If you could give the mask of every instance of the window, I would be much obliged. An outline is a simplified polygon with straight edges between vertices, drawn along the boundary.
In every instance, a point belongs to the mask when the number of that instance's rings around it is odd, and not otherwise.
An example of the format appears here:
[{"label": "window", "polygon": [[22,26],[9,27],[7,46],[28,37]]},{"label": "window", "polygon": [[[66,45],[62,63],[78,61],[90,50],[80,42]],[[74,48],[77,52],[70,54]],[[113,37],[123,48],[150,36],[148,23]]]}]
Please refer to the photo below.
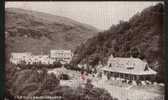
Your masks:
[{"label": "window", "polygon": [[130,70],[134,69],[134,67],[127,67],[128,70]]}]

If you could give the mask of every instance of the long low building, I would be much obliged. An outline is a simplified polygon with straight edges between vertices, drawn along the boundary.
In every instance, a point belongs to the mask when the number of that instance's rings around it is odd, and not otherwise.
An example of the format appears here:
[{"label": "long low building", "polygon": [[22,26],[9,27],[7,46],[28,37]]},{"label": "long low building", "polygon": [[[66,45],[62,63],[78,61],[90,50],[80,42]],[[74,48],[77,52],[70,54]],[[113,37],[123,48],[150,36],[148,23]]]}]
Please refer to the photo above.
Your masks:
[{"label": "long low building", "polygon": [[26,60],[24,61],[28,64],[31,64],[40,62],[42,64],[50,64],[51,60],[50,62],[49,55],[32,55],[31,58],[24,59]]},{"label": "long low building", "polygon": [[24,62],[22,61],[26,61],[26,59],[30,59],[32,57],[32,53],[28,52],[13,52],[12,54],[11,52],[10,62],[14,64],[18,64]]},{"label": "long low building", "polygon": [[111,77],[120,78],[131,80],[150,80],[154,79],[157,73],[157,72],[151,69],[146,61],[144,61],[138,58],[128,58],[114,57],[111,55],[107,63],[107,66],[106,66],[101,69],[105,74],[109,73]]},{"label": "long low building", "polygon": [[51,49],[50,54],[46,55],[41,55],[43,54],[37,55],[33,55],[32,53],[28,52],[15,52],[11,53],[10,62],[14,64],[22,64],[20,63],[30,64],[39,63],[39,62],[43,64],[53,64],[54,62],[58,62],[58,61],[62,63],[62,64],[69,63],[70,63],[71,59],[72,61],[73,52],[72,54],[71,50],[52,50]]}]

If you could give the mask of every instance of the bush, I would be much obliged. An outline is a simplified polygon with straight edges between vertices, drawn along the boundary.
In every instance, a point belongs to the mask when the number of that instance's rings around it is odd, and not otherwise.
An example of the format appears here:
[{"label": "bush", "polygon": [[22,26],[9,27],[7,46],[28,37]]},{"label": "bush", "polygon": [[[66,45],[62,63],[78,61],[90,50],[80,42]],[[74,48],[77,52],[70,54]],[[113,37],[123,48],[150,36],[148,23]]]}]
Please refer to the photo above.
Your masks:
[{"label": "bush", "polygon": [[62,67],[62,64],[59,62],[54,62],[53,64],[54,68],[58,68]]},{"label": "bush", "polygon": [[[14,82],[9,86],[8,86],[7,91],[10,91],[10,94],[14,95],[18,95],[27,96],[32,95],[33,91],[34,93],[34,95],[41,94],[42,91],[45,90],[51,90],[58,86],[59,86],[59,81],[57,77],[53,74],[47,74],[47,71],[44,69],[39,71],[41,71],[40,74],[37,70],[25,69],[26,70],[22,70],[15,73],[11,79]],[[8,84],[8,80],[7,83]]]},{"label": "bush", "polygon": [[[22,70],[15,73],[15,74],[12,78],[13,83],[7,88],[6,97],[10,99],[17,95],[24,96],[60,96],[64,99],[62,100],[88,100],[86,99],[93,100],[113,100],[113,99],[107,91],[103,89],[95,88],[92,86],[88,85],[88,87],[84,88],[80,87],[76,88],[72,88],[67,86],[61,86],[60,87],[58,78],[53,74],[47,74],[47,73],[46,69],[42,69],[40,73],[36,70],[26,69],[27,70]],[[69,79],[69,76],[65,74],[62,74],[62,78],[65,79]],[[16,99],[12,99],[10,100],[14,100]],[[88,83],[90,83],[89,80]]]},{"label": "bush", "polygon": [[60,79],[65,80],[69,80],[70,79],[69,75],[65,74],[61,74],[60,77]]},{"label": "bush", "polygon": [[63,66],[67,69],[78,71],[82,71],[80,70],[82,69],[74,65],[70,64],[66,64]]},{"label": "bush", "polygon": [[63,88],[62,86],[59,90],[62,95],[64,99],[65,100],[113,100],[113,98],[111,96],[106,90],[98,88],[94,88],[88,89],[80,87],[76,88],[73,88],[75,89],[65,86]]}]

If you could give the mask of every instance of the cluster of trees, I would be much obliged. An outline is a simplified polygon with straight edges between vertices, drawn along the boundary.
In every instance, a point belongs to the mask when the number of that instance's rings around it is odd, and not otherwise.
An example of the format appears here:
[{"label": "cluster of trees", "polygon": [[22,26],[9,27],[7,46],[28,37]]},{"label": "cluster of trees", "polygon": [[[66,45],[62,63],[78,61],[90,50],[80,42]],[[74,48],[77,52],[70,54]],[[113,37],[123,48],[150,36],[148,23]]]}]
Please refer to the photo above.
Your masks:
[{"label": "cluster of trees", "polygon": [[[76,65],[71,63],[72,64],[62,64],[58,61],[57,63],[57,61],[52,64],[43,64],[39,62],[37,63],[30,64],[26,64],[24,61],[19,64],[16,65],[14,64],[11,65],[14,66],[20,69],[20,70],[27,69],[36,69],[34,70],[38,69],[36,70],[47,69],[51,69],[65,67],[67,69],[77,71],[84,71],[88,73],[92,73],[93,71],[94,68],[95,70],[97,69],[92,67],[92,66],[95,60],[94,60],[90,62],[91,63],[87,65],[85,69],[84,66],[80,67]],[[68,76],[62,75],[66,77]]]},{"label": "cluster of trees", "polygon": [[22,69],[37,69],[48,68],[49,69],[58,68],[62,67],[62,64],[58,61],[56,61],[52,64],[42,64],[41,62],[30,64],[31,63],[26,64],[26,62],[22,61],[21,63],[16,65],[18,67]]},{"label": "cluster of trees", "polygon": [[48,74],[46,69],[36,70],[38,69],[25,69],[19,70],[15,67],[17,66],[9,65],[8,65],[6,69],[6,96],[9,96],[6,98],[9,98],[11,100],[17,100],[16,96],[32,96],[36,95],[37,96],[41,94],[44,90],[49,91],[54,90],[55,87],[59,86],[59,79],[53,74]]},{"label": "cluster of trees", "polygon": [[78,71],[81,71],[81,68],[77,67],[76,65],[70,64],[66,64],[63,66],[67,69]]},{"label": "cluster of trees", "polygon": [[20,96],[30,97],[37,96],[56,96],[61,97],[61,100],[103,100],[118,100],[111,97],[111,96],[106,90],[98,88],[93,87],[90,87],[90,84],[86,84],[85,88],[81,87],[76,88],[72,88],[67,86],[62,86],[61,87],[59,78],[58,78],[53,74],[48,74],[46,69],[26,69],[18,70],[15,66],[8,64],[6,68],[6,91],[5,95],[7,99],[12,100],[19,100],[19,99],[15,97]]},{"label": "cluster of trees", "polygon": [[82,66],[80,67],[74,64],[65,64],[64,66],[66,69],[78,71],[82,72],[86,72],[91,74],[92,73],[97,73],[97,70],[95,66],[94,68],[91,64],[90,66],[89,64],[84,67],[84,65],[80,65]]},{"label": "cluster of trees", "polygon": [[[82,45],[76,48],[75,55],[77,55],[73,58],[72,63],[77,64],[83,62],[89,63],[93,65],[94,65],[98,64],[99,60],[105,64],[108,58],[112,53],[114,57],[128,57],[132,56],[133,57],[147,60],[151,68],[152,68],[157,71],[158,71],[158,81],[164,81],[164,70],[163,65],[164,61],[163,58],[164,52],[163,39],[164,41],[163,32],[163,9],[164,5],[159,3],[159,4],[150,7],[146,9],[140,13],[138,13],[132,17],[129,21],[120,21],[120,23],[116,25],[112,25],[110,29],[103,32],[98,32],[100,33],[96,36],[92,38],[88,39],[88,41],[84,44],[80,44]],[[152,65],[157,62],[158,62],[158,66],[152,66]]]}]

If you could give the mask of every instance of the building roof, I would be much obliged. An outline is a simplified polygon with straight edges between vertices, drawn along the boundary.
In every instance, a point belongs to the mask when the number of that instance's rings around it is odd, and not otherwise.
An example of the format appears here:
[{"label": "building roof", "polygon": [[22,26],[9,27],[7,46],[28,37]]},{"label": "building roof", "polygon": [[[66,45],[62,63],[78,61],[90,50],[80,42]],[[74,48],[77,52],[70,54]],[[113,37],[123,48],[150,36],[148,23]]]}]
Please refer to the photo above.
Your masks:
[{"label": "building roof", "polygon": [[25,55],[31,55],[33,53],[29,52],[12,52],[11,55],[15,56],[22,55],[20,56]]},{"label": "building roof", "polygon": [[73,54],[71,51],[72,50],[50,50],[50,57],[55,58],[71,58]]},{"label": "building roof", "polygon": [[12,52],[11,55],[13,58],[20,58],[18,59],[30,57],[32,54],[29,52],[19,52],[21,53],[17,52]]},{"label": "building roof", "polygon": [[[140,75],[155,75],[157,72],[153,70],[149,67],[147,62],[140,60],[142,59],[136,58],[127,58],[115,57],[117,58],[110,57],[108,61],[108,62],[107,66],[103,67],[102,70],[104,70],[114,72],[129,74]],[[109,67],[110,66],[112,67]]]},{"label": "building roof", "polygon": [[57,49],[59,50],[50,50],[50,53],[72,53],[71,50],[61,50]]}]

